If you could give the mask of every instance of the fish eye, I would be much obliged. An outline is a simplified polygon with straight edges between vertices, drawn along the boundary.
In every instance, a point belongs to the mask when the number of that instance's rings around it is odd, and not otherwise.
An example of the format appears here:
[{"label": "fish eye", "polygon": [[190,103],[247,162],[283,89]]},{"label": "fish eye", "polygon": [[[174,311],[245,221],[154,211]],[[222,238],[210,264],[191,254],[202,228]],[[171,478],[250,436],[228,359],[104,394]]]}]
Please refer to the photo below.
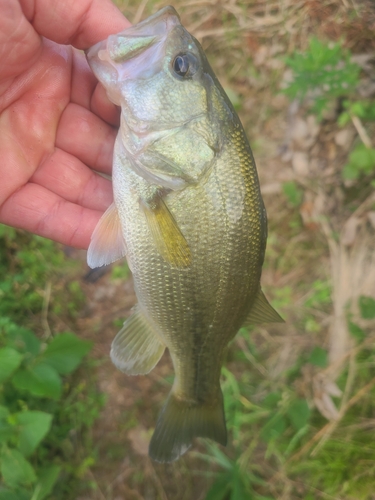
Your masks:
[{"label": "fish eye", "polygon": [[181,77],[190,77],[195,74],[198,68],[198,62],[196,57],[193,54],[187,53],[185,54],[178,54],[175,58],[172,64],[173,72],[177,75]]}]

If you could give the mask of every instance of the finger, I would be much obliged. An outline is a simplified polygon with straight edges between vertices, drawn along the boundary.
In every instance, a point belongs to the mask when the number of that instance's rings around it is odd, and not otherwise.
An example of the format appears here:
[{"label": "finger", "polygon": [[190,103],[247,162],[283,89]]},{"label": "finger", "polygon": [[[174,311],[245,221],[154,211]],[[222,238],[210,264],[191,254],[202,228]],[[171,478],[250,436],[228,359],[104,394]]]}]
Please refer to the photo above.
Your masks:
[{"label": "finger", "polygon": [[113,126],[117,128],[120,126],[120,108],[111,103],[108,98],[105,90],[101,83],[98,83],[92,96],[91,101],[91,110],[100,117],[107,122]]},{"label": "finger", "polygon": [[30,0],[23,0],[22,4],[24,13],[38,33],[52,40],[62,44],[71,44],[80,49],[85,49],[98,42],[108,37],[110,34],[118,32],[130,26],[130,22],[126,19],[110,0]]},{"label": "finger", "polygon": [[94,210],[104,211],[113,202],[112,183],[89,168],[76,158],[62,150],[56,149],[54,153],[40,165],[30,180],[30,182],[40,185],[64,199],[78,205]]},{"label": "finger", "polygon": [[109,174],[111,171],[114,143],[117,131],[103,121],[93,113],[82,107],[72,103],[65,108],[60,120],[56,136],[56,146],[68,153],[80,159],[81,161],[95,170]]},{"label": "finger", "polygon": [[91,70],[88,64],[85,56],[83,52],[76,49],[72,49],[72,63],[71,86],[71,101],[74,103],[84,107],[90,110],[91,97],[94,92],[98,82]]},{"label": "finger", "polygon": [[0,44],[1,48],[0,67],[0,79],[3,83],[0,87],[1,94],[10,83],[8,80],[13,78],[33,65],[39,56],[41,45],[41,41],[40,37],[32,28],[25,18],[22,11],[22,7],[18,1],[10,0],[1,0],[0,7]]},{"label": "finger", "polygon": [[119,121],[120,110],[108,98],[105,89],[98,82],[91,70],[83,53],[77,49],[73,49],[72,54],[72,67],[71,90],[71,101],[74,103],[91,110],[106,122],[116,127],[119,127]]},{"label": "finger", "polygon": [[91,235],[103,212],[88,209],[65,200],[41,186],[29,183],[11,196],[0,209],[0,219],[5,224],[27,230],[33,233],[73,247],[87,249],[90,242]]}]

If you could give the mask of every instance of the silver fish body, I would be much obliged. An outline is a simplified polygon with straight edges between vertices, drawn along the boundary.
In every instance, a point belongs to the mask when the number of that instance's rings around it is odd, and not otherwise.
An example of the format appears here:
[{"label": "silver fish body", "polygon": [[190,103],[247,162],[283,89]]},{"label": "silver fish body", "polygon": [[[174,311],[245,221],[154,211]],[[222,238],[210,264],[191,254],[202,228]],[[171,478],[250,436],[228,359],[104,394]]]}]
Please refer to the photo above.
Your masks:
[{"label": "silver fish body", "polygon": [[114,151],[113,172],[114,205],[109,208],[94,233],[88,254],[88,262],[93,268],[125,255],[133,274],[138,306],[114,340],[111,353],[112,360],[124,372],[132,375],[150,372],[168,347],[176,373],[173,388],[160,414],[150,446],[150,456],[161,463],[175,460],[189,448],[194,437],[209,437],[224,445],[227,439],[220,381],[220,372],[226,347],[244,322],[282,321],[261,293],[260,280],[267,235],[267,223],[254,160],[243,128],[230,102],[211,69],[200,45],[182,26],[175,9],[166,7],[150,18],[91,48],[86,55],[93,71],[106,88],[109,98],[121,107],[121,124]]}]

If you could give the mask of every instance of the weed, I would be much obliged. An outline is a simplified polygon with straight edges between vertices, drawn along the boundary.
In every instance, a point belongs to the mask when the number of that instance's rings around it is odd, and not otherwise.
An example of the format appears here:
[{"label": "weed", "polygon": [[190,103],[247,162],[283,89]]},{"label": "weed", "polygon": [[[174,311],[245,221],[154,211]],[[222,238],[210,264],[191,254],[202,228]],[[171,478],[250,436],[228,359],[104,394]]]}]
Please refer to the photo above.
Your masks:
[{"label": "weed", "polygon": [[111,276],[112,279],[115,280],[119,279],[124,280],[128,279],[130,275],[130,271],[128,265],[126,261],[124,261],[120,263],[117,263],[112,267]]},{"label": "weed", "polygon": [[350,153],[348,162],[343,167],[342,175],[345,180],[356,180],[363,176],[369,175],[375,173],[375,148],[367,147],[364,143],[359,143]]},{"label": "weed", "polygon": [[[78,282],[69,284],[69,290],[66,289],[63,277],[70,272],[70,267],[66,261],[63,253],[52,241],[36,236],[31,236],[26,233],[16,231],[0,224],[0,317],[5,316],[9,317],[20,323],[26,321],[30,323],[32,316],[36,315],[42,311],[45,298],[45,288],[52,278],[54,282],[54,293],[48,306],[55,314],[71,318],[73,313],[79,309],[83,302],[83,296]],[[34,326],[40,329],[40,322]]]},{"label": "weed", "polygon": [[342,127],[343,126],[350,122],[353,116],[356,116],[360,118],[365,121],[375,121],[375,105],[373,101],[367,100],[357,100],[353,101],[346,99],[342,105],[344,110],[338,118],[338,125]]},{"label": "weed", "polygon": [[303,53],[295,52],[292,56],[285,59],[286,64],[293,70],[293,80],[282,90],[286,95],[292,99],[304,100],[306,97],[312,100],[312,110],[321,120],[323,112],[328,108],[333,99],[347,96],[353,92],[358,84],[360,69],[356,63],[351,62],[351,56],[350,52],[344,49],[341,43],[326,43],[314,37],[309,40],[309,47],[307,51]]},{"label": "weed", "polygon": [[303,198],[303,192],[294,181],[288,181],[290,182],[285,182],[282,187],[283,188],[283,192],[287,199],[290,205],[295,208],[300,206],[302,202]]},{"label": "weed", "polygon": [[362,318],[368,320],[375,319],[375,302],[374,298],[365,296],[361,296],[359,299],[358,303],[361,315]]},{"label": "weed", "polygon": [[[37,449],[50,431],[54,415],[59,410],[57,405],[43,405],[43,400],[59,401],[63,394],[63,377],[74,371],[90,348],[90,344],[69,333],[58,334],[45,347],[30,330],[20,328],[3,318],[0,333],[0,381],[1,385],[0,408],[1,449],[0,454],[0,468],[3,484],[6,488],[1,494],[10,493],[21,495],[27,492],[32,493],[32,498],[42,500],[50,493],[62,468],[50,457],[46,461],[47,455],[40,463],[38,457],[47,453],[42,449]],[[51,406],[55,406],[55,412],[51,412]],[[49,411],[40,410],[48,407]],[[47,463],[53,464],[47,467]]]},{"label": "weed", "polygon": [[[90,455],[91,445],[81,458],[71,440],[74,434],[83,438],[98,416],[102,401],[93,385],[72,377],[91,347],[90,343],[67,331],[52,335],[39,326],[35,318],[45,310],[45,282],[57,282],[57,294],[51,300],[50,306],[53,312],[59,298],[64,297],[65,306],[60,309],[72,319],[82,301],[82,293],[78,282],[72,281],[67,288],[60,284],[59,272],[67,270],[63,253],[50,241],[17,232],[13,229],[0,226],[0,267],[1,271],[0,288],[3,294],[0,304],[0,500],[41,500],[48,497],[53,490],[57,499],[61,494],[70,496],[75,478],[81,478],[84,470],[94,460]],[[43,339],[33,331],[31,327],[43,334]],[[58,482],[62,476],[66,480]]]},{"label": "weed", "polygon": [[318,346],[316,346],[312,351],[308,359],[308,362],[318,367],[325,368],[328,364],[328,354],[326,350]]},{"label": "weed", "polygon": [[[311,104],[311,111],[317,115],[318,119],[322,119],[324,113],[337,98],[341,98],[343,110],[337,120],[338,125],[342,127],[352,121],[360,136],[361,140],[354,145],[347,162],[342,169],[342,178],[347,181],[353,181],[375,173],[375,150],[361,121],[375,122],[375,106],[373,101],[358,99],[355,90],[360,82],[360,67],[355,63],[351,62],[351,53],[343,48],[341,43],[328,44],[311,37],[308,50],[304,53],[296,53],[285,59],[286,64],[293,70],[293,79],[282,91],[292,99],[309,100]],[[300,202],[298,192],[293,186],[293,181],[283,185],[284,192],[292,206],[298,206]]]}]

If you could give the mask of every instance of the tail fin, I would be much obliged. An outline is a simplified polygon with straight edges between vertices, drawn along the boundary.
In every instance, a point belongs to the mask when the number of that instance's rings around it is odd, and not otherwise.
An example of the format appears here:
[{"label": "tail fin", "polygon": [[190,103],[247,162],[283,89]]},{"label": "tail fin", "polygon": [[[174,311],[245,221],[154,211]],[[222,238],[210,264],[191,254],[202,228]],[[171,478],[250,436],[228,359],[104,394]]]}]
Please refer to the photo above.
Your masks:
[{"label": "tail fin", "polygon": [[203,437],[212,439],[225,446],[227,441],[227,435],[222,395],[220,390],[220,396],[214,404],[202,403],[192,403],[182,400],[176,398],[172,390],[158,418],[155,430],[150,443],[149,450],[149,456],[154,460],[158,462],[171,462],[176,460],[188,450],[192,443],[193,437]]}]

